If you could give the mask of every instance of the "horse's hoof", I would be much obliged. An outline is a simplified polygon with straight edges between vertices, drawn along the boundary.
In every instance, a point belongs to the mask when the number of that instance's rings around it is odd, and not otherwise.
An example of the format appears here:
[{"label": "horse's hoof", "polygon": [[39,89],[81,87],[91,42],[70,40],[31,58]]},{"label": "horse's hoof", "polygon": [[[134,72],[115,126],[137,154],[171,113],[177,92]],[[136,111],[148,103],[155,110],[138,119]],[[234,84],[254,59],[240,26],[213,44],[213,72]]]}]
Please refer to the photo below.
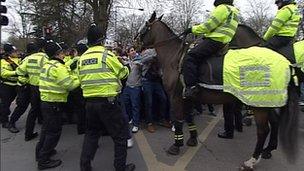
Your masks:
[{"label": "horse's hoof", "polygon": [[239,168],[239,171],[253,171],[253,168],[243,165]]},{"label": "horse's hoof", "polygon": [[272,156],[271,152],[267,151],[264,151],[261,156],[263,159],[270,159]]},{"label": "horse's hoof", "polygon": [[193,147],[198,145],[198,142],[196,137],[192,138],[189,138],[187,142],[187,145]]},{"label": "horse's hoof", "polygon": [[177,145],[172,145],[167,151],[168,154],[173,155],[179,155],[180,151],[180,147],[176,146]]}]

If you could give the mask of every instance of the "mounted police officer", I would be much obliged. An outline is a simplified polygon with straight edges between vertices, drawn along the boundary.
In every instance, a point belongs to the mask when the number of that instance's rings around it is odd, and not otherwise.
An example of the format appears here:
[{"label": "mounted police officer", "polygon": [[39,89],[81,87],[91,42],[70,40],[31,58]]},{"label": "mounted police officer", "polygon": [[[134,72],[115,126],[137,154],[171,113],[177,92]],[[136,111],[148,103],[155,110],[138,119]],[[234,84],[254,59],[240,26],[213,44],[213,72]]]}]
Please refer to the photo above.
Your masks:
[{"label": "mounted police officer", "polygon": [[86,106],[87,128],[83,144],[80,162],[81,171],[92,171],[91,162],[94,158],[98,145],[98,141],[101,135],[101,132],[108,132],[113,140],[114,142],[114,149],[115,153],[114,166],[117,171],[132,171],[136,168],[134,164],[130,164],[126,165],[127,149],[127,144],[128,124],[121,111],[121,109],[117,102],[117,96],[120,92],[121,88],[121,84],[120,80],[125,78],[128,76],[129,72],[128,68],[121,63],[115,54],[109,51],[101,45],[103,39],[101,29],[94,24],[92,24],[88,30],[87,36],[89,49],[82,55],[79,61],[78,68],[80,83],[83,91],[83,95],[86,100]]},{"label": "mounted police officer", "polygon": [[233,6],[233,0],[215,0],[214,3],[215,8],[210,17],[205,23],[198,25],[192,27],[185,30],[183,34],[192,33],[196,35],[203,35],[205,38],[197,46],[192,49],[186,54],[182,70],[186,87],[184,94],[185,99],[186,98],[192,97],[197,93],[198,89],[196,85],[198,81],[198,74],[200,64],[205,60],[215,54],[226,46],[232,39],[236,31],[238,24],[238,16],[239,10]]},{"label": "mounted police officer", "polygon": [[263,37],[263,39],[267,41],[267,45],[266,46],[274,50],[277,50],[292,43],[293,42],[298,29],[298,26],[301,20],[301,15],[296,4],[294,0],[276,0],[275,3],[278,7],[279,11],[278,11],[274,20],[273,20],[271,25]]}]

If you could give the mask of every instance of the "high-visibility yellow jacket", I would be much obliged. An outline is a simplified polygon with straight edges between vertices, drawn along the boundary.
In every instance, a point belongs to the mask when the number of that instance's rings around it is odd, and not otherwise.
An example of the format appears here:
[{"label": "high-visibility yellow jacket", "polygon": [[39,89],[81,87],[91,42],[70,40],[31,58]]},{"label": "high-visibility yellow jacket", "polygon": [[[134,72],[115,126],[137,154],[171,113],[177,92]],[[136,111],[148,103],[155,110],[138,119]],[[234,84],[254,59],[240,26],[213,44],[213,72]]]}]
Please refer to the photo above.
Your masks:
[{"label": "high-visibility yellow jacket", "polygon": [[232,94],[240,100],[247,105],[257,107],[281,107],[285,105],[287,100],[287,89],[290,79],[290,63],[285,57],[278,53],[274,51],[267,48],[259,47],[252,47],[248,48],[233,50],[229,50],[224,59],[224,70],[223,74],[224,86],[224,91]]},{"label": "high-visibility yellow jacket", "polygon": [[304,40],[294,43],[294,49],[295,59],[296,63],[295,66],[301,68],[302,72],[304,72]]},{"label": "high-visibility yellow jacket", "polygon": [[229,43],[232,39],[235,34],[238,24],[238,13],[239,13],[238,9],[233,6],[232,6],[224,4],[217,6],[212,13],[210,17],[205,23],[198,25],[192,27],[192,33],[196,35],[200,35],[202,34],[206,37],[219,42],[225,43]]},{"label": "high-visibility yellow jacket", "polygon": [[15,86],[17,85],[18,77],[16,73],[16,67],[20,64],[21,60],[20,58],[14,57],[9,57],[6,59],[1,59],[0,68],[0,78],[3,83],[4,84],[8,85]]},{"label": "high-visibility yellow jacket", "polygon": [[267,41],[268,40],[274,36],[279,36],[294,37],[297,32],[299,23],[300,23],[301,19],[301,15],[299,11],[298,6],[295,4],[290,4],[281,8],[277,13],[275,18],[272,22],[271,26],[268,29],[263,38]]},{"label": "high-visibility yellow jacket", "polygon": [[23,60],[21,65],[16,69],[16,73],[21,76],[25,76],[28,75],[29,79],[29,84],[31,85],[38,86],[39,84],[39,76],[41,72],[41,70],[43,66],[48,60],[48,58],[46,54],[42,52],[38,52],[40,53],[35,53],[29,56],[28,56]]},{"label": "high-visibility yellow jacket", "polygon": [[77,76],[68,71],[68,68],[65,66],[63,61],[53,59],[48,61],[47,61],[43,67],[39,78],[39,90],[41,95],[41,99],[42,101],[51,102],[67,102],[67,100],[68,92],[78,87],[79,86],[79,82]]},{"label": "high-visibility yellow jacket", "polygon": [[117,95],[121,90],[121,84],[120,80],[125,78],[128,76],[129,72],[128,68],[122,65],[118,60],[117,56],[100,45],[101,46],[97,46],[91,47],[81,56],[79,61],[77,70],[82,90],[83,90],[83,94],[85,98],[92,97],[113,97]]}]

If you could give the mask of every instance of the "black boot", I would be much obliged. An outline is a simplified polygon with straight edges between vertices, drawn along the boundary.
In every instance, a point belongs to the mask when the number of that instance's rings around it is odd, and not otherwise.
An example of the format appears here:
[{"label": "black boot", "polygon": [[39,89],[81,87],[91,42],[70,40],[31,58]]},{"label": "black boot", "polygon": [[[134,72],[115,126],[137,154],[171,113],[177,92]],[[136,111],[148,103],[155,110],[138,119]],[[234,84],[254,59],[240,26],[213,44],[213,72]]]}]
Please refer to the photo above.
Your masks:
[{"label": "black boot", "polygon": [[11,133],[18,133],[19,131],[19,129],[17,129],[14,123],[10,123],[8,129]]},{"label": "black boot", "polygon": [[38,168],[39,170],[43,170],[51,168],[54,168],[59,166],[63,163],[62,162],[61,160],[52,160],[50,159],[42,162],[38,162]]},{"label": "black boot", "polygon": [[29,141],[37,137],[38,137],[38,133],[36,132],[30,135],[26,135],[25,137],[25,141]]},{"label": "black boot", "polygon": [[219,139],[220,138],[229,139],[233,139],[233,133],[230,133],[226,131],[224,131],[219,133],[218,134]]},{"label": "black boot", "polygon": [[126,171],[134,171],[136,167],[135,164],[131,163],[129,164],[127,164],[125,170]]}]

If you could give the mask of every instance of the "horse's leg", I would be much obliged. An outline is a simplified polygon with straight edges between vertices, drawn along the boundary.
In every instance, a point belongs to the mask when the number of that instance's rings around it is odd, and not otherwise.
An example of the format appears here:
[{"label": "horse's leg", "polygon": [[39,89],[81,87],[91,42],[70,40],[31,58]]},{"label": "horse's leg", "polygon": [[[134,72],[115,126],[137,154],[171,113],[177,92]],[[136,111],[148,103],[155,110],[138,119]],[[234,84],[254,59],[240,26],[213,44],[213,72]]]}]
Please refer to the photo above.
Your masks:
[{"label": "horse's leg", "polygon": [[278,135],[279,121],[279,117],[278,113],[274,110],[270,110],[269,113],[269,121],[271,128],[270,137],[268,145],[263,151],[262,156],[262,158],[266,159],[270,159],[272,156],[271,151],[277,149],[278,143]]},{"label": "horse's leg", "polygon": [[256,145],[252,158],[244,162],[244,164],[242,167],[243,170],[252,170],[254,165],[256,165],[260,160],[260,156],[263,151],[264,144],[269,132],[268,119],[268,112],[269,110],[265,108],[253,108],[253,111],[257,127],[257,141]]},{"label": "horse's leg", "polygon": [[190,146],[197,146],[198,142],[197,137],[197,128],[194,122],[194,115],[192,111],[191,113],[187,114],[185,119],[188,125],[189,133],[190,131],[190,136],[187,142],[187,145]]},{"label": "horse's leg", "polygon": [[184,106],[183,106],[184,104],[181,98],[175,98],[171,100],[174,111],[176,117],[175,120],[174,125],[175,129],[175,133],[174,137],[175,143],[169,147],[169,148],[166,152],[172,155],[178,155],[180,152],[180,147],[184,145],[183,141],[184,137],[183,132],[183,123],[184,115],[183,117]]}]

